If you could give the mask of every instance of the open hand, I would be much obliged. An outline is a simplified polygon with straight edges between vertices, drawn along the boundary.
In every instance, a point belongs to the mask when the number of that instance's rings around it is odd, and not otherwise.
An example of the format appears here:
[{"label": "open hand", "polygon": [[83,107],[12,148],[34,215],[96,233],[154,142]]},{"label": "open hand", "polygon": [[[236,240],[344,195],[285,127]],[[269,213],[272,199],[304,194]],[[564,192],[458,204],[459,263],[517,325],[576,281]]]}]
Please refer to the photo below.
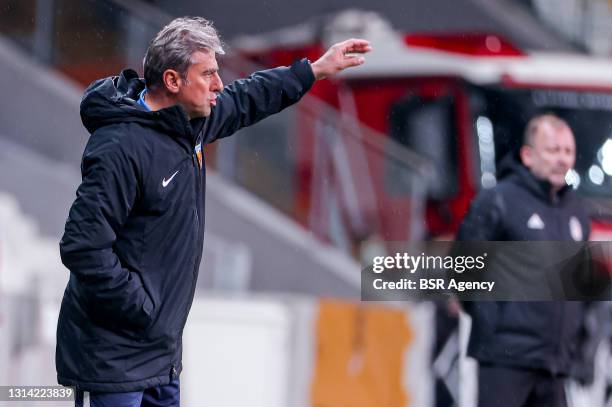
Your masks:
[{"label": "open hand", "polygon": [[322,79],[339,72],[347,68],[363,64],[365,60],[361,54],[369,52],[372,48],[367,40],[359,39],[350,39],[345,41],[334,44],[316,61],[311,66],[316,79]]}]

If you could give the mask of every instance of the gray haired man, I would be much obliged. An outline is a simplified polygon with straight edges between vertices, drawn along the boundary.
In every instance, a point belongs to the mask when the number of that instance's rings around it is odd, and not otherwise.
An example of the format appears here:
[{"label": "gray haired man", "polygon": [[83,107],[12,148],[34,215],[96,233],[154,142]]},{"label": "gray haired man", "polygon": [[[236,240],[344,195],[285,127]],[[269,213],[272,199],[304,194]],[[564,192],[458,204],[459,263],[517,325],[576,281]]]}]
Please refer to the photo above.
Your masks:
[{"label": "gray haired man", "polygon": [[354,39],[335,44],[320,58],[312,64],[306,60],[297,61],[291,66],[262,71],[224,87],[218,72],[216,57],[223,49],[213,25],[203,18],[186,17],[174,20],[160,31],[150,44],[144,60],[144,81],[132,70],[126,69],[118,76],[95,81],[86,91],[81,104],[81,120],[91,135],[83,154],[81,183],[68,217],[60,248],[63,263],[70,271],[70,278],[64,294],[57,330],[56,364],[59,384],[77,387],[77,405],[111,406],[179,406],[179,377],[182,367],[182,334],[193,299],[203,245],[205,168],[202,147],[296,103],[310,88],[315,81],[364,62],[361,54],[371,50],[368,41]]}]

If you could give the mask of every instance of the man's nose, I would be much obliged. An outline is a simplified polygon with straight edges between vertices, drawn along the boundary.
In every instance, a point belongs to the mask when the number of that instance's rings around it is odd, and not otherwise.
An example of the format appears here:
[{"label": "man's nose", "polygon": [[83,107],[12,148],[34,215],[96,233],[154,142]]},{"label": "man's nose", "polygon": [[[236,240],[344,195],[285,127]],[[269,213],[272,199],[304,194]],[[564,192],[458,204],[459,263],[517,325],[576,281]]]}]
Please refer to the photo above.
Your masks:
[{"label": "man's nose", "polygon": [[216,92],[220,92],[223,91],[224,88],[223,83],[218,73],[215,73],[215,79],[213,84],[213,88],[212,90]]},{"label": "man's nose", "polygon": [[560,158],[561,163],[566,167],[570,168],[573,167],[573,164],[575,160],[575,156],[573,154],[569,153],[565,154],[562,154]]}]

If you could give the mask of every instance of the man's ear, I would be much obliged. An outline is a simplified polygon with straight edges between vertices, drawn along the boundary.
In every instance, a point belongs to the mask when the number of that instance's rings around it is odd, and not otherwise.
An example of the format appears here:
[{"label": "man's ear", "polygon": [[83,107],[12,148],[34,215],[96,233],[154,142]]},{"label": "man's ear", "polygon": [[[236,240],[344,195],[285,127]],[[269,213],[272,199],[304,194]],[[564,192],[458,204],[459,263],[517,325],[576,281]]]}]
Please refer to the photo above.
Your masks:
[{"label": "man's ear", "polygon": [[522,162],[526,167],[530,168],[532,163],[532,159],[533,151],[532,147],[528,145],[523,145],[520,149],[519,154]]},{"label": "man's ear", "polygon": [[182,79],[178,72],[172,69],[168,69],[163,72],[162,78],[164,85],[168,92],[175,94],[179,92],[180,85],[182,84]]}]

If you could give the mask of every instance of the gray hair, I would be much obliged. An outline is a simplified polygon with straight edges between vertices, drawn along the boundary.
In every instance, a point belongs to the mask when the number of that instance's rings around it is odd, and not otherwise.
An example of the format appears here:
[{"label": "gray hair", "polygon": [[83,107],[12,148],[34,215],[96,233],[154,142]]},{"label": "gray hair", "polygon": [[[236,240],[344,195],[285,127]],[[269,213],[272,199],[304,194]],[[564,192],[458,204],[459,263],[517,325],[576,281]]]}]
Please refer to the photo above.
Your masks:
[{"label": "gray hair", "polygon": [[182,17],[173,20],[168,25],[161,29],[150,43],[145,55],[143,62],[145,84],[149,88],[155,88],[163,85],[163,74],[166,69],[175,69],[186,81],[187,71],[192,62],[192,54],[197,51],[212,51],[217,54],[225,54],[222,44],[216,29],[211,22],[201,17]]}]

